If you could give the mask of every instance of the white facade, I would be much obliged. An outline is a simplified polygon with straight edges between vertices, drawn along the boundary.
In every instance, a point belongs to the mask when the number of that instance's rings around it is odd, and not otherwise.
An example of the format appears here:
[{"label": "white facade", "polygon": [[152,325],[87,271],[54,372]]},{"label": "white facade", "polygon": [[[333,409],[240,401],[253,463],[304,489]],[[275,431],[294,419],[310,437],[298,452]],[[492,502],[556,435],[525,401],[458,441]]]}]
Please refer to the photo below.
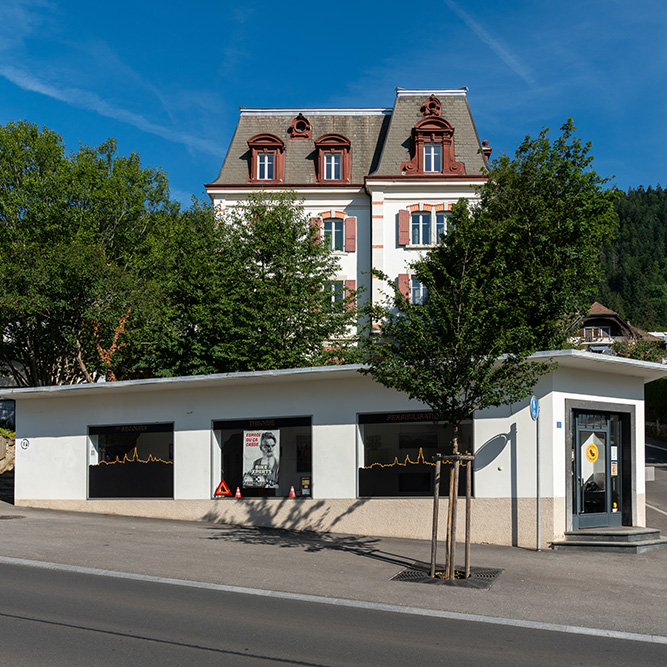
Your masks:
[{"label": "white facade", "polygon": [[[424,406],[359,374],[356,367],[327,367],[321,368],[71,386],[6,390],[2,396],[17,400],[16,505],[63,509],[361,534],[429,538],[431,527],[432,492],[410,493],[410,489],[376,494],[360,487],[363,474],[393,475],[394,465],[368,466],[369,454],[377,457],[378,436],[368,433],[381,431],[391,459],[396,451],[416,459],[410,438],[429,438]],[[661,365],[571,351],[561,351],[550,354],[559,365],[534,388],[539,401],[540,499],[542,546],[564,534],[579,518],[572,504],[576,485],[571,463],[575,448],[573,418],[582,413],[619,415],[624,429],[618,458],[624,495],[617,516],[626,525],[645,525],[643,384],[665,374]],[[537,506],[537,425],[531,418],[527,401],[474,414],[469,441],[474,452],[472,538],[476,542],[535,546]],[[168,497],[91,497],[92,471],[99,467],[96,433],[144,428],[167,424],[174,489]],[[266,427],[296,418],[307,421],[308,427],[283,428],[280,487],[273,496],[259,497],[214,497],[221,475],[230,474],[220,446],[232,448],[233,428]],[[288,498],[290,488],[302,482],[290,438],[290,432],[307,433],[313,456],[306,474],[312,483],[312,497]]]}]

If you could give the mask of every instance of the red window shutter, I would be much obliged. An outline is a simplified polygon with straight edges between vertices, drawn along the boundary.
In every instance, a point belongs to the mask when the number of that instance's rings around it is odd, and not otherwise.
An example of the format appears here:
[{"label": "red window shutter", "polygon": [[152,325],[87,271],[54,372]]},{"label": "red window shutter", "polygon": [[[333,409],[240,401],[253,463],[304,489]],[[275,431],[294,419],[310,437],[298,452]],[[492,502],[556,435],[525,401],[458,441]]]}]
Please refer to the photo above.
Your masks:
[{"label": "red window shutter", "polygon": [[410,283],[409,274],[398,274],[397,285],[399,290],[407,300],[409,300],[410,294]]},{"label": "red window shutter", "polygon": [[[352,292],[356,291],[356,280],[344,280],[345,292],[345,297],[348,298],[352,296]],[[349,307],[350,310],[354,310],[356,306],[352,303]]]},{"label": "red window shutter", "polygon": [[322,219],[318,217],[310,217],[310,224],[314,239],[318,244],[321,239]]},{"label": "red window shutter", "polygon": [[356,229],[357,217],[349,217],[344,220],[345,232],[345,252],[356,252]]},{"label": "red window shutter", "polygon": [[399,210],[398,215],[398,245],[405,246],[409,245],[409,232],[411,216],[409,210]]}]

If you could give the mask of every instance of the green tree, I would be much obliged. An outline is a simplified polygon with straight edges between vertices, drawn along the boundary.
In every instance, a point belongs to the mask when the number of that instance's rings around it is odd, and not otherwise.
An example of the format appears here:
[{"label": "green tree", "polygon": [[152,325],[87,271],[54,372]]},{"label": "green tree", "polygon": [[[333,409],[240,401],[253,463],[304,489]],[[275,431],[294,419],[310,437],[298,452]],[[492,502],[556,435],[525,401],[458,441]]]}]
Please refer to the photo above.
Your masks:
[{"label": "green tree", "polygon": [[344,358],[347,345],[345,341],[356,321],[354,292],[340,293],[337,301],[335,290],[343,288],[334,284],[338,263],[329,246],[320,239],[318,229],[311,227],[310,221],[293,191],[272,195],[257,193],[250,195],[243,205],[231,209],[216,229],[218,251],[215,257],[216,299],[205,320],[201,322],[203,338],[209,340],[212,364],[219,371],[239,371],[310,366]]},{"label": "green tree", "polygon": [[157,170],[142,167],[138,155],[116,156],[116,142],[109,140],[97,148],[84,147],[68,155],[61,138],[52,131],[27,122],[14,122],[0,128],[0,329],[0,362],[20,385],[68,384],[92,379],[97,372],[113,376],[112,352],[129,341],[128,330],[139,331],[162,304],[159,295],[159,262],[155,240],[162,237],[173,206],[169,200],[166,176]]},{"label": "green tree", "polygon": [[600,283],[598,301],[617,312],[625,319],[640,327],[653,330],[667,328],[667,192],[659,186],[649,188],[629,189],[627,193],[621,193],[615,204],[619,220],[619,230],[617,235],[605,244],[602,257],[603,273]]}]

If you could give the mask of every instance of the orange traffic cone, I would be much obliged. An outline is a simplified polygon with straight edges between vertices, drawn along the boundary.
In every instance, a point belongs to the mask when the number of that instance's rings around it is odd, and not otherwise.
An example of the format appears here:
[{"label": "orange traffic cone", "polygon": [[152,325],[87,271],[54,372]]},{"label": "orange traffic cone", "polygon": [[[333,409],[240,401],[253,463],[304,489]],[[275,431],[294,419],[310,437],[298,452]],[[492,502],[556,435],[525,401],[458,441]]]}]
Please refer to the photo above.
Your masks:
[{"label": "orange traffic cone", "polygon": [[241,494],[240,487],[237,486],[236,492],[235,495],[236,498],[240,498],[242,497]]},{"label": "orange traffic cone", "polygon": [[293,484],[290,489],[289,496],[291,498],[295,498],[296,496]]}]

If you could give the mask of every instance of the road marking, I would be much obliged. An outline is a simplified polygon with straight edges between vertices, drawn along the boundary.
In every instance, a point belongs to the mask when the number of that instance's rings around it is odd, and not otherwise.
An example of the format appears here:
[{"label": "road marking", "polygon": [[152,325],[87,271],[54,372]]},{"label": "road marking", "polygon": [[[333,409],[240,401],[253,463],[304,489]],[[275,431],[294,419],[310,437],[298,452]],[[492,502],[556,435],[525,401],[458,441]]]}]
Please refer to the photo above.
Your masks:
[{"label": "road marking", "polygon": [[10,564],[42,568],[46,569],[164,584],[281,599],[397,613],[441,618],[451,620],[483,623],[565,633],[660,644],[667,644],[667,636],[645,634],[540,622],[429,609],[311,595],[217,584],[107,570],[0,556],[0,562]]},{"label": "road marking", "polygon": [[659,508],[654,506],[647,503],[646,502],[646,507],[647,507],[658,512],[662,514],[667,515],[667,512]]}]

